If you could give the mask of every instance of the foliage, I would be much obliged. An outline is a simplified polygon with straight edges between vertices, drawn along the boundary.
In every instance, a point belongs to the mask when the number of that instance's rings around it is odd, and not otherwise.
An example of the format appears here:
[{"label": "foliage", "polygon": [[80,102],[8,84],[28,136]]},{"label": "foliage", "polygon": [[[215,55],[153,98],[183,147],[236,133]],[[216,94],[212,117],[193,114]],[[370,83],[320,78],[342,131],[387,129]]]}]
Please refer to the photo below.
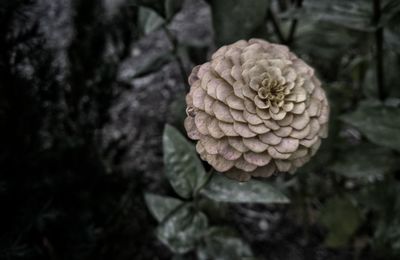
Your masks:
[{"label": "foliage", "polygon": [[[203,194],[212,200],[237,203],[287,203],[289,200],[275,188],[266,183],[254,180],[241,184],[215,173],[206,174],[198,158],[194,147],[172,126],[166,125],[163,136],[163,141],[164,160],[166,175],[176,193],[182,198],[192,199],[184,202],[180,199],[150,194],[145,194],[145,199],[148,207],[160,224],[157,230],[157,237],[176,254],[183,254],[195,249],[200,259],[219,257],[230,259],[239,259],[244,256],[251,257],[252,253],[247,244],[240,239],[234,231],[224,227],[212,227],[207,231],[207,217],[197,202]],[[215,244],[219,245],[217,249]]]},{"label": "foliage", "polygon": [[[309,0],[179,0],[61,1],[7,0],[0,3],[0,195],[2,203],[2,220],[0,224],[0,259],[197,259],[358,259],[398,259],[400,255],[400,180],[399,176],[400,126],[400,90],[399,86],[400,54],[400,5],[398,0],[337,0],[331,1]],[[125,134],[108,141],[104,134],[114,135],[106,126],[113,124],[117,128],[128,120],[141,129],[142,121],[119,114],[113,119],[110,112],[136,83],[163,71],[172,63],[182,77],[178,82],[186,82],[187,71],[197,64],[206,62],[207,55],[223,44],[250,37],[259,37],[269,41],[284,44],[313,67],[328,94],[331,108],[330,132],[317,155],[295,175],[281,175],[240,184],[211,171],[197,156],[192,145],[177,129],[182,129],[183,93],[178,96],[170,111],[171,116],[161,120],[154,139],[161,144],[155,152],[164,163],[164,168],[157,165],[159,174],[154,176],[139,169],[126,167],[130,148],[137,144],[128,142]],[[211,28],[214,42],[183,37],[175,24],[179,13],[192,6],[202,6],[191,14],[211,16]],[[122,80],[120,73],[127,60],[132,68],[127,80]],[[166,40],[167,46],[150,45],[143,48],[143,41],[152,42]],[[166,73],[161,78],[166,85],[174,73]],[[139,59],[133,54],[139,48],[146,59]],[[175,125],[163,127],[167,120]],[[265,223],[267,217],[278,220]],[[255,220],[261,214],[263,221]]]}]

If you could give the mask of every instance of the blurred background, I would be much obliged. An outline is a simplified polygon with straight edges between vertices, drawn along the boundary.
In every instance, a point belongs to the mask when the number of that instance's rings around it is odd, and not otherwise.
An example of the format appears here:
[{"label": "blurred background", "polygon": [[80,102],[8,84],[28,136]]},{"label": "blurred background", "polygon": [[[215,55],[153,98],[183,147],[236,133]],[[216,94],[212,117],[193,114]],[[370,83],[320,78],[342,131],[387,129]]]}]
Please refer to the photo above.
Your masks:
[{"label": "blurred background", "polygon": [[286,45],[315,69],[328,94],[331,106],[330,134],[315,158],[294,176],[283,174],[267,179],[291,199],[291,204],[218,204],[204,200],[203,206],[210,223],[226,225],[235,230],[240,238],[237,248],[243,247],[258,259],[400,259],[400,74],[400,0],[207,0],[2,0],[0,6],[0,259],[97,259],[237,259],[228,255],[215,257],[209,252],[191,251],[180,256],[159,241],[155,233],[158,224],[148,209],[144,197],[145,192],[176,196],[164,174],[162,140],[164,125],[168,123],[181,130],[184,116],[184,95],[188,90],[187,77],[194,65],[204,63],[217,48],[240,39],[255,37]]}]

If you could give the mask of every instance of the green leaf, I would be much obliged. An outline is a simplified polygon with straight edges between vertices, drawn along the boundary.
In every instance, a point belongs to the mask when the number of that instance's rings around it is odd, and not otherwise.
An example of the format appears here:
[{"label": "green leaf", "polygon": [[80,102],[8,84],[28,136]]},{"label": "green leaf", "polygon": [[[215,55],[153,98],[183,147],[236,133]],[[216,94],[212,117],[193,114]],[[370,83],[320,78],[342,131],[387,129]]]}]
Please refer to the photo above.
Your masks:
[{"label": "green leaf", "polygon": [[164,161],[167,178],[174,189],[182,198],[189,198],[197,193],[198,190],[204,185],[207,180],[207,175],[202,165],[192,144],[187,141],[176,129],[169,125],[166,125],[163,136],[163,141]]},{"label": "green leaf", "polygon": [[177,12],[181,9],[184,2],[184,0],[130,0],[131,4],[132,4],[136,6],[143,6],[151,9],[158,13],[158,15],[159,15],[168,21],[170,21]]},{"label": "green leaf", "polygon": [[357,229],[361,221],[361,213],[358,208],[354,205],[350,199],[346,197],[335,197],[327,201],[325,207],[322,209],[320,217],[320,222],[327,227],[329,232],[327,237],[325,241],[326,245],[330,247],[340,247],[346,245],[348,241]]},{"label": "green leaf", "polygon": [[372,16],[372,5],[369,1],[359,0],[348,1],[346,0],[333,0],[329,1],[311,0],[303,2],[302,8],[294,15],[298,18],[302,18],[305,17],[317,20],[331,23],[337,25],[356,30],[365,31],[371,31],[374,29],[371,18]]},{"label": "green leaf", "polygon": [[219,46],[231,43],[241,39],[247,39],[255,35],[255,33],[263,27],[269,1],[267,0],[212,0],[210,1],[211,6],[214,30],[215,30],[215,41]]},{"label": "green leaf", "polygon": [[136,63],[131,76],[134,78],[144,76],[159,70],[160,69],[166,64],[173,60],[173,54],[169,51],[165,51],[167,52],[160,52],[153,55],[149,56],[145,59],[143,59],[141,63]]},{"label": "green leaf", "polygon": [[157,231],[157,235],[160,240],[166,245],[175,253],[182,254],[194,249],[195,245],[202,236],[204,231],[208,225],[207,217],[201,212],[196,212],[194,208],[190,205],[186,204],[171,215],[158,227]]},{"label": "green leaf", "polygon": [[215,259],[222,260],[237,260],[248,259],[253,256],[252,252],[248,244],[243,241],[238,235],[236,231],[230,228],[226,227],[211,227],[207,232],[205,239],[205,243],[204,247],[200,247],[197,251],[197,255],[199,260]]},{"label": "green leaf", "polygon": [[345,122],[355,127],[372,142],[378,145],[383,146],[400,151],[400,109],[398,108],[390,107],[378,104],[379,105],[374,104],[362,103],[356,111],[350,114],[342,116],[341,119]]},{"label": "green leaf", "polygon": [[168,109],[168,115],[167,122],[178,129],[180,131],[185,131],[183,124],[184,120],[186,117],[186,106],[185,97],[184,93],[177,93],[174,100],[171,103]]},{"label": "green leaf", "polygon": [[380,23],[383,27],[384,26],[390,21],[394,18],[394,19],[399,18],[400,10],[400,1],[396,0],[387,0],[382,3],[382,6],[381,11],[382,15]]},{"label": "green leaf", "polygon": [[391,151],[385,148],[370,144],[363,144],[352,147],[346,147],[339,155],[339,157],[336,161],[330,168],[336,173],[349,178],[361,179],[369,181],[372,181],[383,178],[385,174],[391,170],[394,162],[394,159]]},{"label": "green leaf", "polygon": [[377,216],[374,230],[373,243],[371,243],[374,251],[378,252],[379,255],[386,256],[381,259],[398,259],[400,256],[400,184],[393,180],[388,180],[377,185],[370,186],[363,191],[363,200],[367,207],[373,210],[373,214]]},{"label": "green leaf", "polygon": [[171,212],[180,206],[180,205],[184,202],[178,199],[166,196],[162,196],[150,193],[146,193],[145,198],[146,204],[151,213],[157,220],[159,222],[163,221]]},{"label": "green leaf", "polygon": [[139,10],[139,25],[143,33],[146,34],[150,33],[160,28],[165,22],[165,20],[157,13],[151,9],[149,8],[144,7],[140,7]]},{"label": "green leaf", "polygon": [[209,182],[201,192],[206,196],[214,200],[223,202],[244,203],[288,203],[290,202],[288,198],[276,188],[267,183],[256,180],[251,180],[247,182],[240,182],[233,180],[227,178],[219,174],[215,174]]}]

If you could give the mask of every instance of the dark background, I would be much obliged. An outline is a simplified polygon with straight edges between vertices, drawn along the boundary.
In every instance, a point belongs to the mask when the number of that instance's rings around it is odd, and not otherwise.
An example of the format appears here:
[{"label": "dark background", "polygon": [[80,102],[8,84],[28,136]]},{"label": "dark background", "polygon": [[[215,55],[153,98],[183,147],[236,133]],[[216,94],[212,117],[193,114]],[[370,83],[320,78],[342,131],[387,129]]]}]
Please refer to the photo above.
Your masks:
[{"label": "dark background", "polygon": [[[329,95],[332,111],[330,139],[325,142],[314,164],[294,177],[272,178],[276,182],[293,180],[288,192],[294,204],[285,206],[239,205],[229,207],[227,217],[221,220],[237,229],[260,259],[396,259],[400,254],[400,218],[399,149],[360,131],[339,119],[355,113],[369,122],[363,105],[384,102],[395,112],[385,113],[382,122],[371,121],[370,127],[381,136],[389,136],[378,124],[391,127],[390,137],[397,143],[400,137],[399,105],[400,33],[400,9],[398,1],[316,1],[267,1],[259,7],[256,2],[238,0],[204,1],[187,0],[172,11],[164,10],[164,1],[106,0],[2,0],[0,7],[0,259],[116,259],[172,259],[172,253],[153,235],[157,224],[147,209],[142,195],[146,191],[174,195],[163,174],[161,135],[166,121],[182,129],[182,98],[187,90],[186,76],[195,64],[203,63],[218,46],[243,38],[256,37],[289,45],[293,51],[315,68]],[[325,240],[332,221],[315,220],[322,215],[341,220],[338,229],[357,218],[357,227],[336,246],[327,245]],[[350,210],[327,207],[327,201],[339,195],[348,196],[357,208],[357,216],[347,214]],[[244,27],[247,15],[252,18],[249,27]],[[159,17],[165,20],[165,25],[157,26]],[[188,254],[185,259],[194,259],[194,254]],[[310,214],[298,213],[306,208]]]}]

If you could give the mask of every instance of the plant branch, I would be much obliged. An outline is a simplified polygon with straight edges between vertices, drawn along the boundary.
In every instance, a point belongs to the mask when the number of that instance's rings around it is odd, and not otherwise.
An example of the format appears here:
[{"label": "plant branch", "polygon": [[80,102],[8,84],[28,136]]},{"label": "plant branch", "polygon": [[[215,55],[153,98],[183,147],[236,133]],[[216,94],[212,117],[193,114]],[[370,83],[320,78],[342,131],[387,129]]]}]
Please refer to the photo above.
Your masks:
[{"label": "plant branch", "polygon": [[375,32],[376,57],[376,71],[377,85],[379,98],[382,102],[386,97],[384,87],[384,79],[383,56],[383,27],[379,25],[379,23],[381,16],[381,4],[380,0],[373,0],[374,18],[374,22],[376,27]]},{"label": "plant branch", "polygon": [[[288,37],[285,43],[288,45],[290,45],[293,41],[295,33],[297,28],[298,20],[297,18],[294,18],[292,21]],[[300,8],[302,5],[303,0],[295,0],[296,4],[296,9]]]},{"label": "plant branch", "polygon": [[267,12],[267,16],[270,19],[273,26],[275,32],[278,38],[280,43],[284,43],[285,42],[285,38],[279,24],[277,17],[276,18],[275,14],[269,6]]}]

